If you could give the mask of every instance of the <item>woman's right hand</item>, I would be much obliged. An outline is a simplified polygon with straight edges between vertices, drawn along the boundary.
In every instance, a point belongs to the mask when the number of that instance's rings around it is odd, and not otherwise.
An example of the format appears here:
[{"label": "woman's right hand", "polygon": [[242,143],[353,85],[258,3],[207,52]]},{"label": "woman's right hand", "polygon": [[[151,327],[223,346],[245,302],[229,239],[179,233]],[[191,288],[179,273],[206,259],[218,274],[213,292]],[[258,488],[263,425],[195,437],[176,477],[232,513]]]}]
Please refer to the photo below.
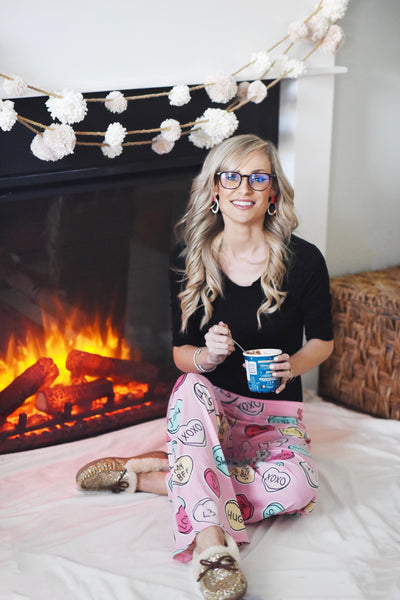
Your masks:
[{"label": "woman's right hand", "polygon": [[221,321],[217,325],[213,325],[205,335],[205,344],[208,352],[207,361],[216,365],[221,364],[235,349],[235,347],[231,337],[228,325]]}]

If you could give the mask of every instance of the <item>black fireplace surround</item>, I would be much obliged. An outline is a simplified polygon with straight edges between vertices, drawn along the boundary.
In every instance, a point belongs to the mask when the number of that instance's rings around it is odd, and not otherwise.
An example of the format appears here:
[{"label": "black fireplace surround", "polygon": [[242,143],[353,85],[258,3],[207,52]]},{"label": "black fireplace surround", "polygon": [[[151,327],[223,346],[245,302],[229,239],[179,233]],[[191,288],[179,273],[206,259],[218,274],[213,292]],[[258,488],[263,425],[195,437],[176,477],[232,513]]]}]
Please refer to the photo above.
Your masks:
[{"label": "black fireplace surround", "polygon": [[[117,426],[126,426],[145,419],[158,417],[166,409],[168,385],[178,374],[172,362],[168,286],[168,257],[174,241],[173,229],[187,202],[192,179],[198,172],[207,151],[196,148],[184,135],[169,154],[157,155],[150,146],[126,147],[121,155],[112,160],[104,157],[99,147],[76,146],[74,154],[56,162],[42,162],[29,151],[34,134],[17,122],[12,131],[0,134],[0,359],[4,360],[10,337],[23,340],[29,315],[24,309],[24,298],[30,307],[42,293],[62,298],[66,305],[76,307],[87,322],[93,319],[110,323],[131,350],[131,355],[154,364],[158,373],[157,388],[151,387],[160,402],[160,388],[164,395],[155,414],[140,410]],[[203,89],[194,93],[190,103],[182,107],[171,107],[166,97],[132,102],[124,113],[114,116],[100,103],[90,103],[86,119],[73,127],[77,130],[105,130],[110,122],[118,121],[129,130],[157,127],[166,118],[175,118],[181,123],[193,121],[210,106],[210,101]],[[250,103],[238,111],[239,128],[236,133],[254,133],[278,143],[279,84],[270,89],[267,99],[259,105]],[[51,121],[42,97],[15,99],[15,108],[19,115],[47,124]],[[70,439],[100,433],[116,424],[112,421],[92,433],[84,428]],[[160,89],[126,90],[125,95],[164,91]],[[2,449],[2,432],[8,421],[0,417],[0,453]],[[16,444],[15,450],[44,445],[37,441],[34,445]],[[17,438],[23,435],[23,422],[14,433]],[[85,96],[105,96],[107,91]]]}]

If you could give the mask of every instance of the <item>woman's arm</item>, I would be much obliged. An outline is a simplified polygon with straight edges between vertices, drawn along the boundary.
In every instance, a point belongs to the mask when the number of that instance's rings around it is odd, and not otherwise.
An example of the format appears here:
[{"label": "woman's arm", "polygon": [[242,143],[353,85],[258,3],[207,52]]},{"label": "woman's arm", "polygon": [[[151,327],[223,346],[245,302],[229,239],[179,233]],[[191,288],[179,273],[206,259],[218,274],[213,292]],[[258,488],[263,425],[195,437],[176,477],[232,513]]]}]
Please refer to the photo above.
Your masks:
[{"label": "woman's arm", "polygon": [[291,356],[287,354],[278,355],[275,359],[275,363],[272,367],[277,377],[282,377],[282,382],[276,391],[277,394],[284,390],[289,380],[300,375],[304,374],[318,366],[330,356],[334,347],[334,340],[326,341],[314,338],[307,341],[303,347]]}]

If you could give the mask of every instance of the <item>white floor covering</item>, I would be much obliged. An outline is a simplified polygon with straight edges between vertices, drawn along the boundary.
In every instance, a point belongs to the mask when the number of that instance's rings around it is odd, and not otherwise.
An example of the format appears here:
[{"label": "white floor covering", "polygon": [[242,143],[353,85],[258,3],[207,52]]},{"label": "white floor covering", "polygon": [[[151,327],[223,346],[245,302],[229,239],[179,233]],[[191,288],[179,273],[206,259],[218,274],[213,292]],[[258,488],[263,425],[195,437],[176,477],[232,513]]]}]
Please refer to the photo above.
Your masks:
[{"label": "white floor covering", "polygon": [[[170,506],[166,497],[143,494],[82,492],[75,486],[75,473],[84,463],[101,456],[130,456],[153,449],[164,449],[165,423],[160,419],[93,438],[56,446],[0,456],[0,599],[11,600],[193,600],[200,597],[192,581],[190,566],[178,563],[171,558],[172,535]],[[249,528],[251,543],[241,550],[243,568],[249,583],[246,600],[400,600],[400,422],[374,418],[323,401],[311,392],[306,392],[304,407],[304,417],[312,442],[313,453],[319,467],[320,483],[318,503],[313,513],[305,517],[273,517]]]}]

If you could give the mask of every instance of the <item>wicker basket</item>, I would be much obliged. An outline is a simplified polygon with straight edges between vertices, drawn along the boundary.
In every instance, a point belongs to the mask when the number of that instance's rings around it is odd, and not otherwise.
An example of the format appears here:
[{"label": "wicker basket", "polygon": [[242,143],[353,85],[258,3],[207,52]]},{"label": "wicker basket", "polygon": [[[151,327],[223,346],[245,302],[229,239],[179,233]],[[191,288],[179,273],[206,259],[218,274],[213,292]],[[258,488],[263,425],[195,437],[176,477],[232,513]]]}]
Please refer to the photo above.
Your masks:
[{"label": "wicker basket", "polygon": [[319,384],[319,395],[370,414],[386,418],[400,419],[400,266],[376,271],[372,271],[331,279],[332,303],[335,347],[333,355],[320,367]]}]

